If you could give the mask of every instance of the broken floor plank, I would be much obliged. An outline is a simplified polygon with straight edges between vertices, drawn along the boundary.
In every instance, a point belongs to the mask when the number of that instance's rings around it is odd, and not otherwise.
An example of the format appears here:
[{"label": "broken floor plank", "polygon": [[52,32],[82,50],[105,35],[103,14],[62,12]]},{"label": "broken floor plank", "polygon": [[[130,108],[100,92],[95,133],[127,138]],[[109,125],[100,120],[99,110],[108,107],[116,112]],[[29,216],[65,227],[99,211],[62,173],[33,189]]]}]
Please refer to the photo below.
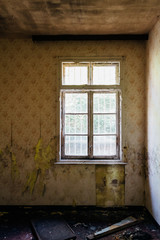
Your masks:
[{"label": "broken floor plank", "polygon": [[126,218],[123,220],[110,226],[105,228],[100,231],[96,232],[93,234],[87,236],[87,238],[88,240],[97,239],[104,236],[108,235],[114,232],[116,232],[133,225],[137,223],[138,222],[140,221],[135,218],[131,216],[127,218]]},{"label": "broken floor plank", "polygon": [[73,231],[65,221],[62,217],[58,216],[54,216],[52,217],[43,217],[31,220],[32,225],[37,236],[38,240],[67,240],[76,239],[76,237]]}]

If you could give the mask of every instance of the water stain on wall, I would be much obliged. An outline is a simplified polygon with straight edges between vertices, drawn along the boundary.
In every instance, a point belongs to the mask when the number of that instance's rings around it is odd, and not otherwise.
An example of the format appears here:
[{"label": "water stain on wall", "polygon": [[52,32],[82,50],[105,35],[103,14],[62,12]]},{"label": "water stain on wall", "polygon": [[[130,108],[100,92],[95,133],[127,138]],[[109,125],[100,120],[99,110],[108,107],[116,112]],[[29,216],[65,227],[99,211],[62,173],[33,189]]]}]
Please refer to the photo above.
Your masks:
[{"label": "water stain on wall", "polygon": [[42,195],[44,194],[46,189],[46,185],[45,180],[47,176],[46,176],[48,172],[47,172],[54,163],[56,159],[56,152],[55,150],[56,146],[55,142],[55,138],[51,139],[48,145],[46,146],[44,146],[42,138],[40,138],[36,146],[35,151],[34,162],[35,166],[32,172],[27,176],[27,180],[25,185],[23,193],[27,191],[28,191],[32,194],[34,190],[35,185],[37,182],[38,180],[38,186],[39,190]]},{"label": "water stain on wall", "polygon": [[124,205],[124,197],[125,173],[124,166],[118,165],[107,165],[109,166],[99,165],[101,166],[96,166],[96,205],[99,206],[117,206]]},{"label": "water stain on wall", "polygon": [[11,171],[11,177],[14,182],[17,178],[18,178],[20,173],[19,172],[19,168],[18,168],[16,156],[12,148],[13,147],[5,146],[7,147],[3,150],[0,150],[0,167],[1,171],[2,171],[6,170],[4,169],[10,167]]}]

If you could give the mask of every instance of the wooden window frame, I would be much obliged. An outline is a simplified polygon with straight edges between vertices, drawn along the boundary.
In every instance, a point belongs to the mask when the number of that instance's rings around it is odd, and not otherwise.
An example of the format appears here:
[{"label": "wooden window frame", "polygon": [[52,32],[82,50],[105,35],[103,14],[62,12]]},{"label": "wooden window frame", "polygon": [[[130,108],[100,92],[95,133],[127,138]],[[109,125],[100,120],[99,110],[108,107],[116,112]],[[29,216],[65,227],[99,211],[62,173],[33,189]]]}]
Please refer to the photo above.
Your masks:
[{"label": "wooden window frame", "polygon": [[[60,128],[61,132],[60,136],[60,159],[76,161],[79,160],[120,160],[121,158],[121,132],[122,134],[121,128],[122,122],[121,111],[122,105],[121,107],[122,92],[120,72],[121,63],[120,59],[103,61],[104,60],[100,61],[99,60],[95,61],[87,61],[83,60],[85,61],[61,61],[61,73],[60,96],[60,106],[61,110],[60,115]],[[64,94],[67,93],[85,93],[85,92],[89,94],[88,101],[88,156],[68,156],[64,154],[64,98]],[[117,107],[116,114],[116,135],[116,149],[116,155],[114,156],[93,156],[93,93],[116,93],[116,102],[117,100],[116,109]],[[115,74],[120,78],[119,83],[120,84],[114,85],[92,85],[92,79],[93,65],[96,64],[102,64],[103,67],[103,63],[106,64],[118,64],[118,66],[116,69],[117,73]],[[67,67],[67,64],[71,65],[73,64],[77,64],[74,66],[77,66],[89,64],[89,68],[88,75],[89,85],[67,85],[63,84],[63,62]],[[107,136],[110,134],[103,134]],[[119,69],[117,72],[118,67]],[[92,72],[91,70],[92,67]]]}]

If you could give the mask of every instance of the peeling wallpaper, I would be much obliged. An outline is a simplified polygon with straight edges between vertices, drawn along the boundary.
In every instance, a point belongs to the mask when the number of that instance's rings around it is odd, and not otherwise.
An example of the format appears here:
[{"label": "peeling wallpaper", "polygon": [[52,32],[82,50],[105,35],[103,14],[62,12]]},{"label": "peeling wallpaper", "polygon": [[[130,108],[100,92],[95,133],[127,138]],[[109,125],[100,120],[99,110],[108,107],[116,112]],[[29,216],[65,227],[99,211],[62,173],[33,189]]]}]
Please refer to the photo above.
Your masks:
[{"label": "peeling wallpaper", "polygon": [[[0,39],[0,46],[0,133],[0,188],[4,190],[0,192],[0,204],[30,204],[75,205],[124,205],[144,205],[144,118],[145,108],[144,104],[145,90],[145,42],[131,41],[68,42],[33,43],[31,40],[12,40]],[[83,57],[126,56],[124,64],[123,75],[123,85],[124,89],[123,96],[123,137],[124,141],[126,166],[116,166],[116,171],[122,174],[117,174],[117,182],[121,181],[123,186],[119,187],[118,202],[114,199],[114,195],[111,196],[112,201],[110,202],[107,195],[108,185],[104,187],[102,195],[103,201],[97,203],[99,188],[97,176],[105,175],[110,180],[110,165],[101,168],[97,165],[55,165],[58,140],[57,132],[58,96],[58,74],[57,57]]]},{"label": "peeling wallpaper", "polygon": [[148,43],[147,48],[147,84],[146,88],[147,92],[147,126],[146,133],[147,131],[146,142],[146,200],[146,205],[149,210],[160,225],[160,187],[159,189],[160,183],[160,133],[160,110],[159,112],[160,106],[160,49],[160,22],[159,20],[153,29],[150,34]]}]

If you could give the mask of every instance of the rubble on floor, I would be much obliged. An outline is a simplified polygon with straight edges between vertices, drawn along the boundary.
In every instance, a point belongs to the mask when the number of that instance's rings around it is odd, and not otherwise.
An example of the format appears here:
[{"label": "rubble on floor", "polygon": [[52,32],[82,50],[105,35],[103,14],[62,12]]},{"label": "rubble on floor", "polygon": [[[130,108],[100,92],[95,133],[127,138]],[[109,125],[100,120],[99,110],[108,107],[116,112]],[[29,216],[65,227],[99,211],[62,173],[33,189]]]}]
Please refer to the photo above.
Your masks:
[{"label": "rubble on floor", "polygon": [[[99,238],[99,239],[104,240],[150,240],[148,239],[156,240],[160,240],[160,230],[151,216],[145,208],[141,207],[133,207],[111,208],[82,207],[47,207],[43,206],[39,207],[38,206],[28,207],[15,207],[0,206],[0,240],[37,240],[35,232],[31,226],[31,221],[34,219],[53,219],[57,216],[61,217],[74,232],[73,238],[76,237],[76,240],[85,240],[87,236],[119,222],[127,217],[132,216],[137,219],[143,218],[143,221],[139,222],[137,225],[128,227],[118,232]],[[60,231],[62,231],[63,227]]]},{"label": "rubble on floor", "polygon": [[131,216],[127,218],[126,218],[121,221],[105,228],[86,237],[88,240],[97,239],[104,236],[110,235],[111,233],[119,231],[123,229],[131,226],[137,224],[140,220],[141,219],[137,219]]},{"label": "rubble on floor", "polygon": [[121,234],[120,235],[115,237],[115,240],[149,240],[153,239],[151,235],[149,233],[145,232],[138,228],[137,230],[136,228],[134,232],[129,231],[125,231]]}]

